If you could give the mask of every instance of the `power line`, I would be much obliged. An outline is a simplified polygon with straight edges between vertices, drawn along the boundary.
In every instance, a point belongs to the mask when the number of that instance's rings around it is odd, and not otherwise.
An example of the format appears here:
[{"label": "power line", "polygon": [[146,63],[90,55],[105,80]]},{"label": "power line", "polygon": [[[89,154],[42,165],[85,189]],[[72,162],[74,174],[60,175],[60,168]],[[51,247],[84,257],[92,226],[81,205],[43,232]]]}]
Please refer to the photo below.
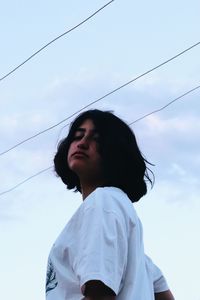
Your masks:
[{"label": "power line", "polygon": [[[140,121],[145,118],[151,115],[161,111],[165,109],[177,101],[189,94],[200,88],[200,85],[197,86],[189,90],[183,94],[173,100],[169,102],[165,105],[162,107],[147,114],[146,114],[143,116],[130,123],[129,122],[129,127],[130,126],[135,123]],[[26,182],[37,176],[46,171],[54,167],[52,166],[51,166],[29,177],[13,187],[0,193],[0,197],[1,196],[12,191]]]},{"label": "power line", "polygon": [[128,125],[131,125],[151,115],[155,113],[159,112],[163,110],[175,102],[179,100],[185,96],[196,90],[200,88],[200,85],[199,85],[194,88],[186,92],[173,100],[162,107],[147,114],[137,119]]},{"label": "power line", "polygon": [[82,21],[78,24],[73,27],[55,38],[46,44],[34,53],[24,61],[17,66],[9,72],[2,77],[1,76],[0,81],[4,80],[7,77],[13,73],[18,69],[21,67],[35,56],[46,48],[53,43],[62,37],[66,35],[77,28],[82,25],[86,22],[93,17],[102,10],[114,1],[115,0],[111,0],[88,17]]},{"label": "power line", "polygon": [[132,83],[150,73],[164,65],[177,58],[193,48],[199,45],[200,43],[199,41],[198,43],[194,44],[181,52],[172,57],[156,66],[143,73],[129,81],[123,84],[115,89],[111,91],[94,101],[88,104],[72,114],[64,119],[53,125],[25,139],[11,147],[7,149],[0,153],[0,156],[5,154],[9,152],[17,147],[38,136],[48,131],[49,131],[58,126],[64,122],[68,120],[85,109],[89,107],[107,97],[123,88],[128,85]]},{"label": "power line", "polygon": [[14,190],[25,183],[26,182],[39,175],[45,172],[50,169],[52,169],[52,165],[51,167],[49,167],[40,171],[33,175],[27,178],[21,182],[9,189],[0,193],[0,197],[1,196]]}]

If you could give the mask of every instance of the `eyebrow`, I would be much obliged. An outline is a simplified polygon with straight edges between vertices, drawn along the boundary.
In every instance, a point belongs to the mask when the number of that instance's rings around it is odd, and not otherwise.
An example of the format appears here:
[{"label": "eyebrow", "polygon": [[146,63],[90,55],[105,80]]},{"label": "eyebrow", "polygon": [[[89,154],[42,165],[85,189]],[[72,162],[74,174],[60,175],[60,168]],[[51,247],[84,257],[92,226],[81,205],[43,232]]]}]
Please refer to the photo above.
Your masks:
[{"label": "eyebrow", "polygon": [[[74,131],[77,132],[84,132],[87,130],[85,128],[79,127]],[[92,129],[91,132],[96,133],[97,133],[97,130],[96,129]]]},{"label": "eyebrow", "polygon": [[82,132],[83,132],[87,129],[83,128],[80,127],[76,129],[75,132],[79,131]]}]

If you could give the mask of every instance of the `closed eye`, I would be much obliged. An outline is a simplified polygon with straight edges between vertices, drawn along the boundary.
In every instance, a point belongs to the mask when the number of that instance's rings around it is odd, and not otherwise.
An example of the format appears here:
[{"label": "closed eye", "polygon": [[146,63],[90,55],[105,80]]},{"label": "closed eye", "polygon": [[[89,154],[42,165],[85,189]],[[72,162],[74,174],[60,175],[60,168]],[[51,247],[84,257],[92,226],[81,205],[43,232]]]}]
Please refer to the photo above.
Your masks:
[{"label": "closed eye", "polygon": [[84,136],[80,135],[79,136],[75,136],[74,135],[73,140],[79,140]]}]

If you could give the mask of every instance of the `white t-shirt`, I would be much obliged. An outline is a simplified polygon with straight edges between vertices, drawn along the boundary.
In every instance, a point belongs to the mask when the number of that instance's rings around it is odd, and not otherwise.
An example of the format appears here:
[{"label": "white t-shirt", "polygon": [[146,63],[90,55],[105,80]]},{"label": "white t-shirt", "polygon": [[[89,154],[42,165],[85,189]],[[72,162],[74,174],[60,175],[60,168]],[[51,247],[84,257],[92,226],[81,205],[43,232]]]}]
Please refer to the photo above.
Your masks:
[{"label": "white t-shirt", "polygon": [[141,223],[130,200],[124,192],[118,188],[112,187],[106,187],[102,188],[98,188],[87,197],[72,217],[57,239],[52,248],[49,256],[47,273],[46,292],[46,300],[80,300],[85,298],[81,292],[81,288],[88,280],[99,280],[112,289],[116,294],[116,300],[154,300],[154,292],[160,292],[168,289],[167,284],[161,272],[144,253],[142,228]]},{"label": "white t-shirt", "polygon": [[149,278],[150,282],[153,282],[153,292],[155,293],[159,293],[168,290],[169,288],[167,284],[166,280],[163,275],[160,269],[154,264],[150,258],[146,255],[145,257],[146,261],[146,265],[147,271]]}]

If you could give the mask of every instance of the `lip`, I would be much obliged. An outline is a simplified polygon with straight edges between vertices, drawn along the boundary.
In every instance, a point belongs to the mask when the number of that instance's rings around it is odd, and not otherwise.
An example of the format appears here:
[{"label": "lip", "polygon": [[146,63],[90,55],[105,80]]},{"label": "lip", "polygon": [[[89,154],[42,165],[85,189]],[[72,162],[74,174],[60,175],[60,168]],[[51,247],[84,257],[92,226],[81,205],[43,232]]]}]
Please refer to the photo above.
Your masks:
[{"label": "lip", "polygon": [[89,156],[85,153],[80,151],[77,151],[73,153],[72,156],[73,157],[74,156],[87,157]]}]

